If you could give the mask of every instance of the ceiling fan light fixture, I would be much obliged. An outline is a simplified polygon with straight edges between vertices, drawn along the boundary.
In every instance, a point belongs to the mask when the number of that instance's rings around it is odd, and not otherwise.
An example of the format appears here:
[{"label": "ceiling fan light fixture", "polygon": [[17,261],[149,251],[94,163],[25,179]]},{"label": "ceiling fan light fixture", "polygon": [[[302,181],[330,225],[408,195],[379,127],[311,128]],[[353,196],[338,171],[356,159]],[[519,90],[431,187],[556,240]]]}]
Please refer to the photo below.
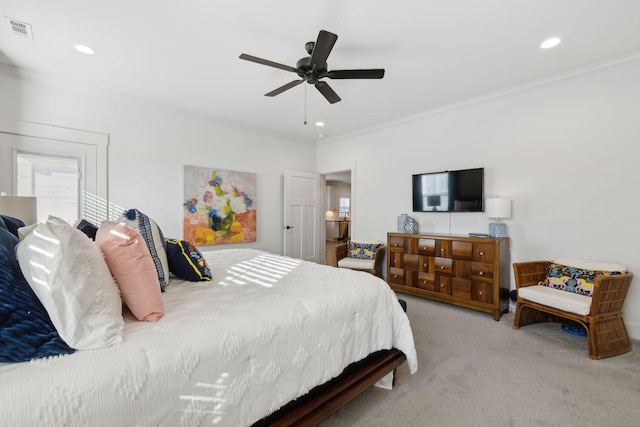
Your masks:
[{"label": "ceiling fan light fixture", "polygon": [[561,40],[561,39],[557,37],[553,37],[544,41],[540,46],[541,49],[547,49],[552,48],[560,44]]},{"label": "ceiling fan light fixture", "polygon": [[74,47],[78,52],[88,55],[92,55],[95,54],[95,50],[92,48],[86,45],[82,44],[75,44]]}]

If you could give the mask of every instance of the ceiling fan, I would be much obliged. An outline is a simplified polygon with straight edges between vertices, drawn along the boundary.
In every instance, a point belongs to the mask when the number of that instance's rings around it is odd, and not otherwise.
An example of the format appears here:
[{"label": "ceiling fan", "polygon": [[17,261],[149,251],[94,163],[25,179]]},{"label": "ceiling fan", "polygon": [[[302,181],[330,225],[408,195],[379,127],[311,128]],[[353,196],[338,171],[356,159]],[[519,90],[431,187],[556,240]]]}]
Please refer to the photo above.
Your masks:
[{"label": "ceiling fan", "polygon": [[295,73],[301,78],[294,80],[264,95],[273,97],[304,82],[314,85],[323,96],[332,104],[340,101],[341,99],[327,82],[320,80],[326,77],[330,79],[383,79],[385,69],[328,70],[327,59],[339,36],[322,29],[318,35],[316,43],[312,41],[305,44],[306,51],[310,56],[302,58],[297,62],[296,67],[292,67],[246,54],[241,54],[239,58],[245,60]]}]

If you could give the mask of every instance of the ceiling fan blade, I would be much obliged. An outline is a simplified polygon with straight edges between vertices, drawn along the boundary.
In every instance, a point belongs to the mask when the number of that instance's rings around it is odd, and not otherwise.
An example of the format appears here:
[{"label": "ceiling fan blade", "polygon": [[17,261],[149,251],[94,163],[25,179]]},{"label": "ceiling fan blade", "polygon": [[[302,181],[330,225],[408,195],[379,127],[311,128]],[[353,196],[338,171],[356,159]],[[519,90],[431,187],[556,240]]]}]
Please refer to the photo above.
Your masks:
[{"label": "ceiling fan blade", "polygon": [[354,70],[333,70],[326,73],[325,77],[333,79],[380,79],[384,77],[385,69],[356,69]]},{"label": "ceiling fan blade", "polygon": [[315,43],[313,51],[311,55],[310,62],[312,66],[315,64],[321,65],[326,64],[327,59],[336,42],[338,37],[337,35],[324,30],[321,30]]},{"label": "ceiling fan blade", "polygon": [[299,73],[297,69],[293,67],[281,64],[271,61],[263,59],[253,56],[245,54],[241,54],[238,58],[245,60],[272,67],[295,73]]},{"label": "ceiling fan blade", "polygon": [[332,104],[341,101],[341,99],[326,82],[320,81],[314,85],[322,94],[326,98],[328,102]]},{"label": "ceiling fan blade", "polygon": [[277,95],[300,84],[300,83],[304,82],[304,79],[300,80],[295,80],[288,83],[264,95],[267,96],[272,97]]}]

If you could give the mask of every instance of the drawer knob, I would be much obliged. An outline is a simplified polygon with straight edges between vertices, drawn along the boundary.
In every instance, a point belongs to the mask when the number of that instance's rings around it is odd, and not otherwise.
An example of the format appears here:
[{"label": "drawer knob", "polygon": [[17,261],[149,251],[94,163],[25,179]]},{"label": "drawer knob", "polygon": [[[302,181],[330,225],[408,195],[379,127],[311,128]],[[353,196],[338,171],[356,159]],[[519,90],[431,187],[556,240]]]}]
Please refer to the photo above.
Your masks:
[{"label": "drawer knob", "polygon": [[426,250],[427,250],[427,247],[424,247],[421,249]]},{"label": "drawer knob", "polygon": [[440,268],[441,270],[445,270],[443,269],[446,267],[442,266]]},{"label": "drawer knob", "polygon": [[428,282],[429,281],[425,280],[424,279],[423,284],[427,285],[425,284],[428,284]]},{"label": "drawer knob", "polygon": [[484,254],[484,252],[480,251],[479,254],[481,256],[485,255]]},{"label": "drawer knob", "polygon": [[397,278],[398,278],[398,275],[395,275],[392,277]]},{"label": "drawer knob", "polygon": [[399,245],[396,243],[394,243],[393,246],[396,247]]},{"label": "drawer knob", "polygon": [[481,275],[484,275],[484,273],[485,272],[481,271],[480,270],[479,275],[483,276]]},{"label": "drawer knob", "polygon": [[479,295],[483,295],[484,291],[479,291]]},{"label": "drawer knob", "polygon": [[441,283],[440,288],[444,288],[445,286],[446,285],[442,284]]},{"label": "drawer knob", "polygon": [[427,267],[429,265],[425,263],[424,265],[423,263],[423,267]]},{"label": "drawer knob", "polygon": [[444,252],[446,250],[443,248],[441,248],[441,252]]}]

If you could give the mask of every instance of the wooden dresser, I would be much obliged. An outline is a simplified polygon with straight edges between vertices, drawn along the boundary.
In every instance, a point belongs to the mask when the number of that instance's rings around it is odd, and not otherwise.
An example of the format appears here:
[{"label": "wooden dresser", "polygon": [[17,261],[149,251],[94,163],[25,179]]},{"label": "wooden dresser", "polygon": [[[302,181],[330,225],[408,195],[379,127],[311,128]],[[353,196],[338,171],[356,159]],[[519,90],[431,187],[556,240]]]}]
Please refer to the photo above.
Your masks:
[{"label": "wooden dresser", "polygon": [[479,238],[459,236],[394,233],[388,233],[387,280],[392,290],[493,314],[494,320],[498,321],[502,312],[508,311],[510,272],[509,238]]}]

